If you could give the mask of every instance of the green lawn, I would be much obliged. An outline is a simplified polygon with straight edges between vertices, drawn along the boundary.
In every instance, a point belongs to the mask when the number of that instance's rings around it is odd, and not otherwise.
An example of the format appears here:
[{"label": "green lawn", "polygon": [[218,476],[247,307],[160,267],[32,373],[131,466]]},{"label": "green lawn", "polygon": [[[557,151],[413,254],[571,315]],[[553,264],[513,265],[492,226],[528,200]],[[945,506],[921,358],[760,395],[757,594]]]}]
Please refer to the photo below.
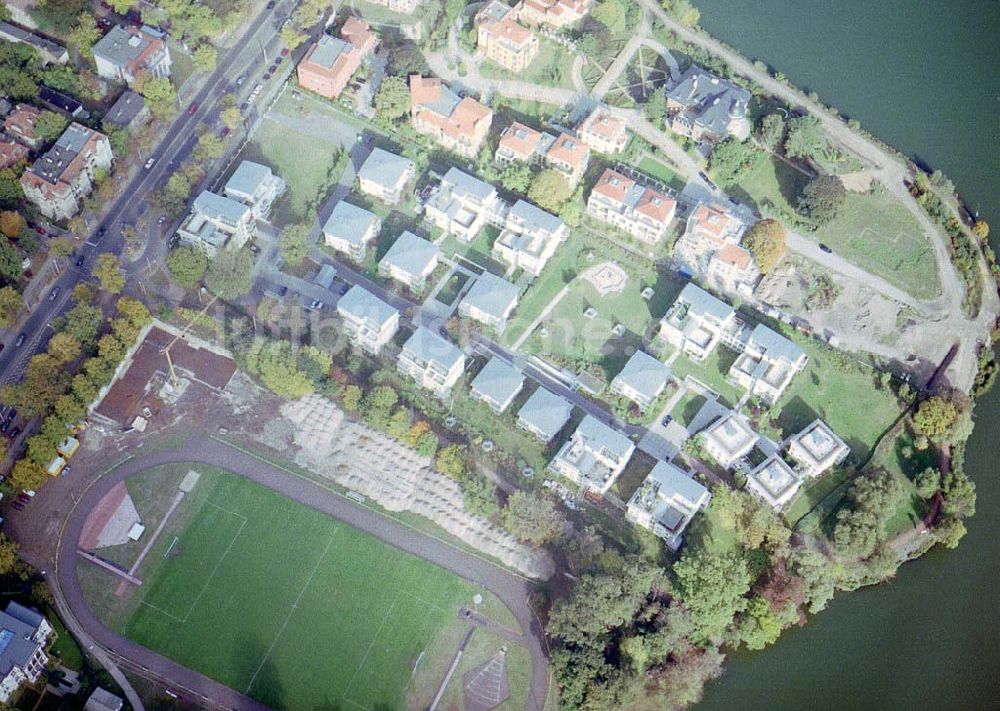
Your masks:
[{"label": "green lawn", "polygon": [[799,194],[811,176],[804,173],[777,157],[772,156],[759,161],[753,170],[741,175],[738,185],[727,188],[732,195],[755,206],[759,210],[769,209],[779,215],[798,219],[794,209]]},{"label": "green lawn", "polygon": [[706,397],[689,390],[678,400],[670,415],[679,423],[685,427],[689,426],[700,409],[707,401]]},{"label": "green lawn", "polygon": [[451,234],[444,238],[439,245],[443,254],[450,256],[460,256],[496,275],[501,276],[507,271],[507,265],[493,258],[491,251],[493,244],[499,235],[499,230],[494,227],[485,227],[477,237],[469,242],[462,242]]},{"label": "green lawn", "polygon": [[637,166],[638,170],[663,183],[667,186],[681,192],[685,186],[685,181],[666,165],[661,161],[649,155],[645,155]]},{"label": "green lawn", "polygon": [[573,55],[561,45],[550,40],[541,38],[539,53],[524,71],[516,74],[489,59],[483,61],[479,67],[480,76],[489,79],[507,79],[525,81],[544,86],[564,88],[572,88],[571,68],[573,61]]},{"label": "green lawn", "polygon": [[62,665],[72,670],[79,671],[83,670],[84,661],[82,652],[75,640],[65,627],[55,611],[51,609],[47,611],[46,618],[52,626],[57,635],[57,639],[50,649],[52,655],[58,657]]},{"label": "green lawn", "polygon": [[[714,350],[705,360],[700,363],[695,362],[683,353],[675,359],[671,367],[673,373],[678,379],[682,379],[690,375],[703,383],[720,395],[720,401],[728,407],[734,406],[743,394],[744,390],[732,384],[727,379],[727,375],[737,356],[735,352],[718,345]],[[694,417],[695,412],[689,416]]]},{"label": "green lawn", "polygon": [[[359,531],[236,476],[219,471],[203,470],[201,481],[180,507],[139,572],[146,584],[116,614],[108,612],[109,590],[91,606],[105,613],[108,624],[138,642],[276,708],[316,708],[336,705],[401,708],[415,661],[454,616],[458,606],[471,600],[476,587],[437,567],[395,549]],[[100,595],[91,575],[84,586],[91,596]]]}]

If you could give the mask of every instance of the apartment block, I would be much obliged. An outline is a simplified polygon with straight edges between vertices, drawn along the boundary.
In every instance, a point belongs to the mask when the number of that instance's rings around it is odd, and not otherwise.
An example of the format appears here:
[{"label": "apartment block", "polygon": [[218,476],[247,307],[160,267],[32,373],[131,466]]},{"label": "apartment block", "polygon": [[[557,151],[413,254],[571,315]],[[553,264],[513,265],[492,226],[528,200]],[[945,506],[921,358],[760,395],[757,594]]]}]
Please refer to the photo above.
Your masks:
[{"label": "apartment block", "polygon": [[411,119],[416,131],[428,136],[443,147],[467,158],[475,157],[486,140],[494,112],[470,97],[460,97],[439,79],[410,75]]},{"label": "apartment block", "polygon": [[652,188],[641,185],[634,179],[608,168],[604,172],[592,190],[587,203],[587,213],[599,221],[612,225],[645,243],[656,244],[662,239],[676,211],[676,200]]},{"label": "apartment block", "polygon": [[363,350],[372,354],[378,354],[386,344],[390,342],[398,330],[399,322],[399,312],[359,285],[354,285],[337,302],[337,313],[342,319],[344,330],[350,341]]},{"label": "apartment block", "polygon": [[113,159],[110,143],[106,135],[74,122],[64,132],[49,150],[34,161],[21,176],[20,183],[26,199],[33,203],[47,218],[55,220],[69,219],[79,211],[80,202],[92,192],[95,174],[99,170],[110,171]]},{"label": "apartment block", "polygon": [[419,386],[430,391],[440,397],[447,396],[462,374],[465,364],[465,356],[454,344],[425,328],[419,327],[405,343],[397,359],[397,365],[399,372],[415,380]]}]

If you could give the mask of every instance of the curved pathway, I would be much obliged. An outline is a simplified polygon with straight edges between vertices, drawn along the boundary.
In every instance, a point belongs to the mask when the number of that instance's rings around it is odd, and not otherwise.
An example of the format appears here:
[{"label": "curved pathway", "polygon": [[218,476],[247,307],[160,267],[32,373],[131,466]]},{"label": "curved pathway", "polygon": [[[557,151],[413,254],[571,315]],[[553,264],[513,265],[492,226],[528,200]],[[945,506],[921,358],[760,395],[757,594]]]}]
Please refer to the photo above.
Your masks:
[{"label": "curved pathway", "polygon": [[110,630],[90,610],[76,574],[77,544],[87,515],[112,487],[130,477],[152,467],[175,463],[198,463],[220,468],[239,475],[365,532],[397,548],[429,561],[489,590],[510,608],[525,634],[524,641],[530,652],[532,663],[531,691],[527,708],[531,711],[542,711],[547,694],[549,679],[543,629],[526,602],[531,589],[529,581],[493,563],[366,508],[358,506],[344,497],[303,478],[288,473],[256,457],[213,439],[195,436],[176,448],[130,459],[96,479],[84,490],[64,521],[57,550],[55,574],[50,580],[87,636],[102,648],[135,664],[213,707],[257,711],[266,707],[244,695],[199,673],[182,666]]}]

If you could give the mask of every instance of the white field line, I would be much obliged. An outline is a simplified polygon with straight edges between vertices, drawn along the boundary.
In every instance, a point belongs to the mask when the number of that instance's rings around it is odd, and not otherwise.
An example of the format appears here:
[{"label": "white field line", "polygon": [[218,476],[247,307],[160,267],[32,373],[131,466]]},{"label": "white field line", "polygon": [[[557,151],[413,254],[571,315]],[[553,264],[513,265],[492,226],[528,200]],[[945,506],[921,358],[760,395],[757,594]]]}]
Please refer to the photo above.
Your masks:
[{"label": "white field line", "polygon": [[370,644],[354,673],[342,696],[346,700],[349,691],[371,652],[380,634],[388,620],[399,598],[402,593],[398,593],[387,609],[383,619],[378,629],[372,637]]}]

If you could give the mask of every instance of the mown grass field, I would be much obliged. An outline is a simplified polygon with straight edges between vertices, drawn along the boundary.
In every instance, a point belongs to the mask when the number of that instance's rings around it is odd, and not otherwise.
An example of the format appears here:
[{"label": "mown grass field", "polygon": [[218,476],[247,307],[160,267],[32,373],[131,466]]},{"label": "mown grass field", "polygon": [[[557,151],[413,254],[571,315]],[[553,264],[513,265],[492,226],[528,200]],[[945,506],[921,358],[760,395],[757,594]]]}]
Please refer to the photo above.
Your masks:
[{"label": "mown grass field", "polygon": [[132,603],[107,622],[131,639],[276,708],[362,707],[402,708],[415,661],[454,617],[459,606],[471,600],[476,587],[451,573],[395,549],[363,533],[235,475],[205,470],[199,483],[175,513],[176,527],[168,526],[138,573],[145,581]]}]

